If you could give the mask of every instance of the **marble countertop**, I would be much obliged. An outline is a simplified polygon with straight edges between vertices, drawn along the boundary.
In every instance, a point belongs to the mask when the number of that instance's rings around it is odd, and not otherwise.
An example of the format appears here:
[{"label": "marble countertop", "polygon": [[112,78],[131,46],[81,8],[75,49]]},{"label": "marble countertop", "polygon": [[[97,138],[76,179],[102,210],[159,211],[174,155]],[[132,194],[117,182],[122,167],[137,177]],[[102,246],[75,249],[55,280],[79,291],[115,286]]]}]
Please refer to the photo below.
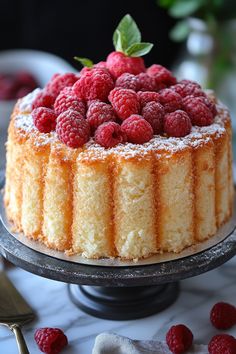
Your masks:
[{"label": "marble countertop", "polygon": [[[14,284],[35,310],[37,314],[37,320],[25,327],[24,332],[29,349],[31,354],[37,354],[41,353],[37,347],[33,338],[35,329],[41,327],[58,327],[64,330],[69,340],[70,345],[62,352],[66,354],[91,354],[95,338],[100,332],[109,331],[136,339],[153,339],[164,340],[167,331],[172,324],[183,323],[190,327],[194,334],[196,343],[200,343],[207,344],[211,337],[215,334],[219,332],[210,325],[209,318],[209,312],[214,303],[220,301],[224,301],[232,303],[236,305],[236,278],[235,274],[236,260],[236,256],[225,264],[217,269],[193,278],[187,279],[181,282],[181,292],[179,298],[172,306],[160,313],[143,319],[130,321],[113,321],[98,319],[85,314],[72,304],[67,293],[67,288],[65,284],[37,276],[29,273],[21,269],[13,267],[7,270],[8,275]],[[11,332],[6,328],[0,327],[0,354],[12,354],[17,353],[15,340]],[[236,327],[226,332],[236,336]]]}]

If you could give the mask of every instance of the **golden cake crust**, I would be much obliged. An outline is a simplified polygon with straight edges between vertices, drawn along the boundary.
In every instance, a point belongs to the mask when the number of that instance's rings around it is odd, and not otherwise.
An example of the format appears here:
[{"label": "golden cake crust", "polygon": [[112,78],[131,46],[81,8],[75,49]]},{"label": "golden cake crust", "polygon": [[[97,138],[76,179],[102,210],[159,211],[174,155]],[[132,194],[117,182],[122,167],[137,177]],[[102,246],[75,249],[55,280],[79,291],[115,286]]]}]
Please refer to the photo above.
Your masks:
[{"label": "golden cake crust", "polygon": [[221,103],[217,102],[218,115],[210,127],[194,127],[189,135],[183,138],[169,138],[156,136],[149,142],[143,145],[125,144],[106,150],[94,143],[92,139],[80,149],[70,149],[58,140],[55,132],[47,134],[39,133],[33,125],[30,113],[30,100],[33,95],[18,102],[12,115],[8,134],[5,198],[6,211],[16,230],[23,232],[26,236],[42,242],[48,247],[62,251],[77,253],[89,258],[112,257],[120,257],[124,259],[137,259],[163,252],[179,252],[189,246],[213,236],[221,225],[227,221],[232,214],[233,194],[232,159],[232,131],[229,112]]}]

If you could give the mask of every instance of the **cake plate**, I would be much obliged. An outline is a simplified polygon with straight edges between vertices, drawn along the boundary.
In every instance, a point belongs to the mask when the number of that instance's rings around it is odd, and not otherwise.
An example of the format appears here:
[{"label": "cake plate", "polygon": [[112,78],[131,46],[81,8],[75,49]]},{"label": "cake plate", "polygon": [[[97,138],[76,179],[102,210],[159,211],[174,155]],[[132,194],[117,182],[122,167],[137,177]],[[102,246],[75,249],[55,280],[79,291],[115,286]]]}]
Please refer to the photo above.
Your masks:
[{"label": "cake plate", "polygon": [[186,257],[161,263],[145,265],[136,265],[119,267],[92,265],[75,263],[67,260],[58,259],[38,252],[28,247],[20,242],[0,223],[0,252],[7,260],[28,271],[46,278],[52,279],[67,283],[69,296],[73,303],[86,313],[101,318],[115,320],[127,320],[141,318],[154,314],[163,310],[169,306],[177,299],[179,292],[179,281],[186,278],[195,276],[213,269],[221,265],[231,258],[236,254],[236,232],[232,230],[223,240],[210,248],[196,254]]}]

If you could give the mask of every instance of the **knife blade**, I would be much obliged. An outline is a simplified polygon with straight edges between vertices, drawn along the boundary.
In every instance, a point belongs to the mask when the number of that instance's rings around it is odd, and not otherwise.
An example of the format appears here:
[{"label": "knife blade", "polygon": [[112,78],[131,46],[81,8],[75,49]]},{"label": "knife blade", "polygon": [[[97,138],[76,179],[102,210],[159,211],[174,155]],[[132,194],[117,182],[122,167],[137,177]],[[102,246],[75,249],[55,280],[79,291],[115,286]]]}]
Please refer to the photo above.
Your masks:
[{"label": "knife blade", "polygon": [[12,323],[13,322],[24,323],[33,320],[35,316],[34,312],[24,299],[16,289],[7,277],[2,271],[0,274],[0,322]]},{"label": "knife blade", "polygon": [[3,272],[0,272],[0,324],[6,325],[11,329],[15,336],[20,354],[29,354],[29,352],[21,331],[20,327],[28,322],[32,321],[35,317],[35,313],[13,285],[11,282]]}]

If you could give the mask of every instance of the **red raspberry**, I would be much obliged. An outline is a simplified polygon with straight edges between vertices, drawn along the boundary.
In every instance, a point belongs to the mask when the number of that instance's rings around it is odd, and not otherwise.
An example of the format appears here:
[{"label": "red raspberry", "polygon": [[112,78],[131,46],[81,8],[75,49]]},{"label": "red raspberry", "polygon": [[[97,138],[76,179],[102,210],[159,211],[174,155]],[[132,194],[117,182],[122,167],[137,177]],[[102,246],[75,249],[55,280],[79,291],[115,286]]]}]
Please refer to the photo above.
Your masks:
[{"label": "red raspberry", "polygon": [[230,328],[236,324],[236,308],[232,305],[227,303],[221,302],[215,304],[211,310],[210,315],[210,319],[212,324],[215,328],[225,330]]},{"label": "red raspberry", "polygon": [[87,121],[89,122],[91,130],[94,131],[103,123],[110,121],[114,121],[116,120],[116,116],[114,111],[111,105],[104,103],[100,101],[92,101],[87,112]]},{"label": "red raspberry", "polygon": [[126,137],[124,133],[122,132],[121,127],[118,123],[112,122],[105,122],[98,127],[95,133],[95,142],[106,148],[110,148],[115,146],[118,144],[126,141]]},{"label": "red raspberry", "polygon": [[142,91],[156,91],[156,82],[154,77],[150,76],[146,73],[141,73],[137,75],[137,76],[139,83],[139,90]]},{"label": "red raspberry", "polygon": [[202,102],[194,97],[192,98],[187,99],[189,100],[185,100],[183,109],[186,111],[190,118],[192,123],[192,125],[203,126],[207,126],[212,124],[213,122],[213,115],[209,108],[207,107],[205,103]]},{"label": "red raspberry", "polygon": [[32,109],[38,108],[39,107],[43,107],[52,108],[55,100],[53,96],[45,90],[42,90],[42,91],[38,93],[35,99],[32,104]]},{"label": "red raspberry", "polygon": [[68,345],[68,341],[66,336],[63,332],[63,331],[57,328],[40,328],[42,329],[37,329],[34,335],[35,340],[38,346],[41,351],[47,354],[57,354],[61,352],[64,347]]},{"label": "red raspberry", "polygon": [[204,104],[208,107],[211,112],[213,116],[213,118],[217,115],[217,111],[215,103],[211,101],[208,97],[201,96],[197,97],[193,96],[185,96],[182,101],[184,106],[192,101],[193,98],[196,103],[199,102],[200,102]]},{"label": "red raspberry", "polygon": [[95,64],[94,65],[93,67],[100,68],[102,68],[107,69],[107,65],[105,61],[101,61]]},{"label": "red raspberry", "polygon": [[153,135],[153,131],[152,127],[149,122],[145,120],[142,116],[135,114],[133,114],[122,123],[121,128],[122,132],[127,135],[127,140],[132,143],[139,144],[143,144],[147,142],[152,139]]},{"label": "red raspberry", "polygon": [[38,107],[40,108],[35,108],[32,112],[33,121],[36,128],[42,133],[48,133],[56,129],[56,122],[57,116],[54,112],[54,111],[48,108],[44,107]]},{"label": "red raspberry", "polygon": [[[74,95],[75,94],[70,95],[66,94],[64,89],[63,89],[57,97],[54,104],[54,109],[56,114],[58,115],[65,111],[69,109],[71,109],[80,113],[84,118],[86,113],[86,108],[84,103],[82,100],[78,100]],[[67,91],[69,91],[67,87],[66,90]]]},{"label": "red raspberry", "polygon": [[170,86],[176,84],[177,80],[176,79],[170,71],[166,68],[162,66],[157,64],[154,64],[148,68],[146,72],[147,72],[147,74],[154,77],[156,82],[156,90],[159,90]]},{"label": "red raspberry", "polygon": [[181,97],[192,96],[198,97],[199,96],[206,96],[206,95],[201,89],[198,84],[194,83],[178,83],[178,84],[171,86],[171,89],[179,94]]},{"label": "red raspberry", "polygon": [[73,86],[74,83],[78,80],[77,76],[73,73],[67,73],[63,74],[58,74],[52,77],[52,78],[45,87],[46,90],[56,99],[56,98],[59,94],[61,90],[67,86]]},{"label": "red raspberry", "polygon": [[164,108],[160,103],[156,102],[152,101],[154,102],[149,102],[144,106],[142,110],[142,114],[143,118],[149,122],[153,129],[154,134],[161,134],[163,130],[163,125],[165,112]]},{"label": "red raspberry", "polygon": [[117,78],[115,87],[119,87],[129,89],[131,89],[135,91],[138,91],[139,89],[139,82],[138,77],[132,74],[126,73],[123,74]]},{"label": "red raspberry", "polygon": [[124,120],[130,116],[130,115],[139,113],[140,106],[137,95],[134,91],[129,89],[125,89],[117,87],[111,91],[108,98],[112,105],[117,115],[120,119]]},{"label": "red raspberry", "polygon": [[79,113],[72,110],[67,110],[59,115],[57,119],[56,131],[60,140],[68,146],[72,148],[77,148],[82,146],[89,140],[90,136],[90,127],[88,121]]},{"label": "red raspberry", "polygon": [[139,57],[130,57],[121,52],[113,52],[108,55],[106,62],[107,63],[107,67],[110,72],[116,79],[121,75],[124,73],[130,73],[136,75],[140,73],[145,71],[145,67],[143,58]]},{"label": "red raspberry", "polygon": [[191,84],[196,86],[201,89],[200,83],[199,85],[196,81],[185,79],[182,80],[178,82],[178,83],[182,84],[187,85]]},{"label": "red raspberry", "polygon": [[179,109],[182,109],[182,100],[181,96],[177,93],[170,89],[165,89],[160,91],[159,101],[164,107],[166,113],[174,112],[175,111]]},{"label": "red raspberry", "polygon": [[84,73],[81,77],[75,84],[73,87],[74,92],[77,97],[78,98],[86,100],[95,100],[97,99],[102,101],[106,101],[109,93],[114,87],[114,82],[111,76],[108,71],[101,68],[94,68]]},{"label": "red raspberry", "polygon": [[82,68],[79,73],[79,78],[84,74],[89,71],[91,71],[92,68],[90,67],[86,67],[86,66]]},{"label": "red raspberry", "polygon": [[193,335],[190,329],[184,325],[182,324],[178,324],[180,325],[173,326],[170,328],[166,335],[166,342],[170,350],[173,354],[180,354],[186,352],[192,345],[193,339]]},{"label": "red raspberry", "polygon": [[73,96],[74,95],[73,86],[68,86],[64,88],[63,88],[60,93],[61,94],[63,94]]},{"label": "red raspberry", "polygon": [[181,110],[177,110],[177,111],[165,115],[164,120],[164,131],[168,136],[175,137],[183,137],[187,135],[191,132],[191,128],[192,126],[191,121],[187,113]]},{"label": "red raspberry", "polygon": [[208,348],[209,354],[236,354],[236,340],[233,336],[226,334],[218,334],[220,335],[215,335],[211,340],[208,345]]},{"label": "red raspberry", "polygon": [[147,103],[152,101],[159,102],[159,93],[155,92],[153,92],[149,91],[149,92],[138,91],[137,93],[138,99],[140,103],[141,107],[144,107]]}]

